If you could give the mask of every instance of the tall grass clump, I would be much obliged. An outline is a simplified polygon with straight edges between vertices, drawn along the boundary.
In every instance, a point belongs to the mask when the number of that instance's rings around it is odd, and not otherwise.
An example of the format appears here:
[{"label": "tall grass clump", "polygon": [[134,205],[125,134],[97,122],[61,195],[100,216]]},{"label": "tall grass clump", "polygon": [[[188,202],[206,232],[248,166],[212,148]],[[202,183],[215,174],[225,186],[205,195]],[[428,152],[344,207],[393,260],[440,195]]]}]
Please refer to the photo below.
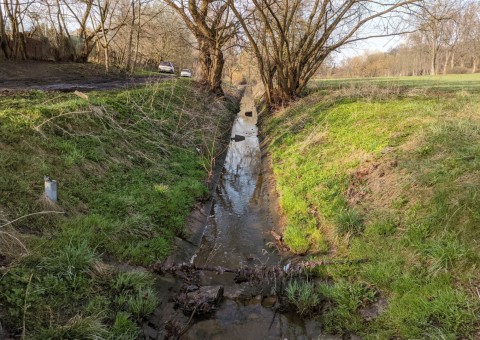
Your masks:
[{"label": "tall grass clump", "polygon": [[313,312],[319,306],[320,300],[320,296],[317,291],[313,283],[308,281],[292,280],[287,283],[287,285],[285,289],[286,297],[289,302],[294,305],[297,311],[300,315],[304,315]]}]

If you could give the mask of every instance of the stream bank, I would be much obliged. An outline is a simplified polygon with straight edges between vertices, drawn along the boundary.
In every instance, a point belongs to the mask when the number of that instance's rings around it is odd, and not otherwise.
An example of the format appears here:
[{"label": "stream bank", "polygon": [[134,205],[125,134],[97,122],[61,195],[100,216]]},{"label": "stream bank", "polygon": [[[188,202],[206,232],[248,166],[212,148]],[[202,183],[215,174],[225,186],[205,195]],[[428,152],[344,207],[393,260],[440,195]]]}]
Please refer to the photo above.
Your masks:
[{"label": "stream bank", "polygon": [[[189,244],[168,261],[190,263],[200,267],[208,266],[218,268],[260,268],[266,266],[285,266],[283,255],[278,251],[272,231],[277,231],[278,221],[276,199],[272,194],[268,158],[262,156],[258,138],[257,113],[251,90],[247,88],[241,102],[241,108],[233,125],[230,143],[214,194],[212,207],[198,248],[194,242],[183,242]],[[224,272],[220,275],[207,271],[195,273],[184,271],[175,276],[168,274],[158,277],[158,289],[162,302],[148,322],[143,326],[147,339],[179,338],[186,339],[244,339],[287,338],[304,339],[318,337],[321,333],[319,322],[305,321],[295,313],[282,311],[277,293],[281,288],[279,283],[234,283],[234,274]],[[212,308],[206,313],[205,301],[209,302]]]}]

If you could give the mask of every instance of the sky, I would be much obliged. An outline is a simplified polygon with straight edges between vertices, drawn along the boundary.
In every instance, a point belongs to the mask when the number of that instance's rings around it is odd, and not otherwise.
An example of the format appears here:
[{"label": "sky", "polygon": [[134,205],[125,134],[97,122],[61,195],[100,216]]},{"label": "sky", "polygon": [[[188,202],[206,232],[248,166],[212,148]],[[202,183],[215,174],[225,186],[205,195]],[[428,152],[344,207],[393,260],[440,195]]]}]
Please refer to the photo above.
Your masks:
[{"label": "sky", "polygon": [[345,59],[353,57],[362,55],[368,52],[386,52],[390,50],[404,41],[405,37],[399,36],[393,36],[391,37],[373,38],[355,43],[343,48],[334,54],[335,63],[339,63]]}]

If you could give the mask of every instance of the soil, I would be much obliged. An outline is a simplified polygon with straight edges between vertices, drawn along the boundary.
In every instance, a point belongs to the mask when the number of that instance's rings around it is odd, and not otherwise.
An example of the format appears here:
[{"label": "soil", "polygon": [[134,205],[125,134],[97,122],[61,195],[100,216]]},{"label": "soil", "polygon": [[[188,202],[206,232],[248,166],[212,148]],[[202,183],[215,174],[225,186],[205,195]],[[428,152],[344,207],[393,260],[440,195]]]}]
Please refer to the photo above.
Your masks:
[{"label": "soil", "polygon": [[116,69],[114,69],[107,73],[102,65],[86,63],[51,62],[42,61],[0,61],[0,93],[6,93],[23,91],[28,90],[38,90],[72,92],[76,90],[83,91],[121,88],[144,84],[153,80],[166,79],[172,78],[170,75],[159,74],[155,76],[131,76]]}]

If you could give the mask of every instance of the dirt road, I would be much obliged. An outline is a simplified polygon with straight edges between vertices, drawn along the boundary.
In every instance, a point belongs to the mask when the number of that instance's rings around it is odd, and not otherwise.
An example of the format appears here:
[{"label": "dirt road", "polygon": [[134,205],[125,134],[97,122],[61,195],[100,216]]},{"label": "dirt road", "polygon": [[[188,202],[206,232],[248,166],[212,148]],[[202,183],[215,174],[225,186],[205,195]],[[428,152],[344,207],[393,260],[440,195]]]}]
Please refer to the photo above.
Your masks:
[{"label": "dirt road", "polygon": [[170,75],[159,74],[154,76],[130,76],[115,70],[107,73],[102,65],[73,63],[35,61],[0,61],[0,92],[5,93],[36,89],[40,90],[69,92],[77,90],[84,91],[103,89],[110,89],[130,87],[162,79],[167,79],[171,77]]}]

